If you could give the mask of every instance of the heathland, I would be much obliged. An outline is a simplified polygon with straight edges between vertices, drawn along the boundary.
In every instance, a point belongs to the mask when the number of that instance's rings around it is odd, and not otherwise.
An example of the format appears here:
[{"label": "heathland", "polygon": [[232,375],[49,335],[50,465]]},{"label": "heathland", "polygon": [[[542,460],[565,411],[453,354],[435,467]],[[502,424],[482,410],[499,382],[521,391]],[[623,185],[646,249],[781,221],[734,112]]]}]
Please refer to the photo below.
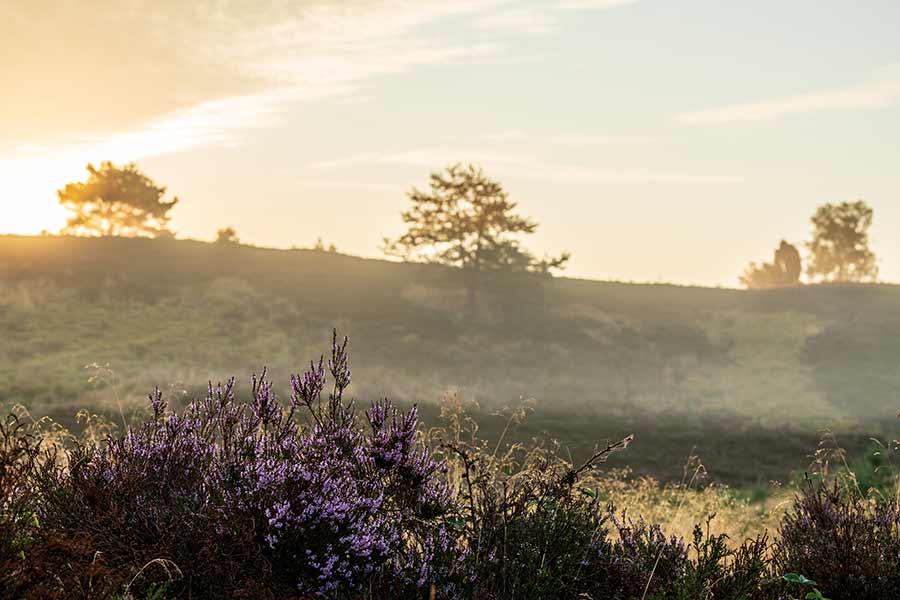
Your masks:
[{"label": "heathland", "polygon": [[900,400],[900,287],[888,285],[817,285],[755,291],[593,281],[535,275],[484,274],[473,298],[459,269],[364,259],[318,250],[273,250],[237,244],[155,239],[2,236],[0,246],[0,404],[22,403],[35,416],[46,415],[75,428],[74,416],[82,408],[128,419],[147,410],[146,394],[158,385],[175,403],[203,394],[203,383],[266,368],[276,383],[303,369],[335,329],[352,337],[355,382],[348,393],[365,401],[387,396],[403,406],[418,402],[424,423],[436,420],[440,399],[451,393],[479,405],[475,413],[486,437],[497,437],[507,421],[494,414],[530,401],[535,411],[508,434],[514,439],[553,438],[576,459],[588,455],[595,444],[635,433],[634,443],[610,462],[665,479],[680,479],[688,457],[699,456],[714,480],[740,485],[789,479],[804,468],[827,428],[850,453],[862,452],[871,438],[894,435]]}]

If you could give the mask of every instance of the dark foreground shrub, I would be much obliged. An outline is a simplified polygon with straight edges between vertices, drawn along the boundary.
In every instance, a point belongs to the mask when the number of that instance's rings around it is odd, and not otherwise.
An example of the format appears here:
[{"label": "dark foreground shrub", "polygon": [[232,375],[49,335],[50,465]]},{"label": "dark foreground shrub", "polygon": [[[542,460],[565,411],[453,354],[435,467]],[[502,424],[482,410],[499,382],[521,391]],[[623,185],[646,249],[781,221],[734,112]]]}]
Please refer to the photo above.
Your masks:
[{"label": "dark foreground shrub", "polygon": [[594,507],[571,505],[511,520],[504,543],[506,556],[491,555],[473,570],[478,574],[470,579],[469,597],[490,599],[511,598],[521,599],[688,600],[744,600],[774,598],[774,587],[768,571],[766,537],[747,541],[736,550],[730,549],[725,536],[710,536],[698,527],[692,543],[664,534],[657,525],[606,512],[597,517]]},{"label": "dark foreground shrub", "polygon": [[68,538],[54,532],[42,532],[38,531],[21,559],[6,565],[12,569],[0,577],[0,598],[14,600],[26,599],[33,600],[105,600],[119,597],[118,593],[127,587],[127,573],[125,569],[115,569],[106,564],[103,556],[94,549],[91,538],[83,536]]},{"label": "dark foreground shrub", "polygon": [[810,485],[799,495],[780,526],[780,538],[775,547],[774,566],[778,573],[798,573],[816,582],[819,589],[831,600],[870,600],[900,597],[900,508],[896,496],[867,498],[838,485]]},{"label": "dark foreground shrub", "polygon": [[[348,597],[379,592],[447,588],[453,566],[441,567],[431,557],[447,552],[450,544],[442,519],[450,502],[446,486],[438,476],[439,466],[416,441],[416,411],[401,416],[387,402],[374,404],[366,416],[368,433],[363,432],[352,403],[342,399],[351,379],[345,345],[335,339],[329,364],[333,388],[325,400],[326,366],[323,359],[293,380],[290,406],[279,405],[265,375],[253,378],[250,403],[241,404],[235,401],[234,382],[210,388],[207,398],[192,402],[182,414],[170,413],[159,391],[151,397],[153,417],[120,438],[111,438],[103,445],[79,444],[67,455],[67,464],[48,471],[37,483],[43,500],[39,512],[41,528],[60,538],[85,544],[108,566],[126,574],[138,598],[172,573],[142,568],[157,561],[171,561],[184,576],[168,585],[167,597],[234,598]],[[303,428],[295,417],[304,410],[312,424]]]},{"label": "dark foreground shrub", "polygon": [[21,566],[21,555],[31,540],[34,528],[34,511],[36,507],[32,485],[33,475],[38,465],[39,447],[38,440],[27,433],[16,415],[8,414],[0,422],[0,591],[5,587]]},{"label": "dark foreground shrub", "polygon": [[544,447],[490,452],[475,436],[461,435],[459,418],[454,425],[442,431],[453,436],[440,447],[459,489],[458,500],[460,546],[466,550],[460,556],[465,577],[461,586],[467,598],[484,599],[560,600],[569,598],[605,600],[748,600],[762,597],[770,589],[766,557],[768,546],[765,536],[745,543],[737,550],[730,549],[725,536],[711,536],[698,527],[691,543],[664,534],[659,526],[615,512],[591,489],[581,485],[582,479],[613,452],[625,449],[631,437],[598,450],[589,460],[577,468]]}]

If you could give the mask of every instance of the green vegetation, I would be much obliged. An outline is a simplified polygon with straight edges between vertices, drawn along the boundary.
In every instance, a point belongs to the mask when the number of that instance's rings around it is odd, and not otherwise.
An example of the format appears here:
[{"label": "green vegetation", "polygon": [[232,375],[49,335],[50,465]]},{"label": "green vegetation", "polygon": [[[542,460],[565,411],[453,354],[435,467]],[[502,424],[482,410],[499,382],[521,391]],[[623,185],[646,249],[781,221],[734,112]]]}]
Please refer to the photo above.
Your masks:
[{"label": "green vegetation", "polygon": [[233,227],[229,226],[218,230],[216,234],[216,242],[221,243],[236,243],[240,241],[236,231]]},{"label": "green vegetation", "polygon": [[740,278],[741,283],[749,289],[765,289],[798,285],[802,274],[802,262],[799,252],[796,247],[783,240],[775,251],[772,263],[751,264]]},{"label": "green vegetation", "polygon": [[626,463],[637,472],[678,480],[688,455],[699,454],[714,479],[744,485],[789,477],[816,447],[820,428],[831,427],[851,456],[860,453],[874,436],[894,433],[900,375],[900,287],[884,285],[828,285],[752,291],[596,282],[511,273],[484,273],[474,309],[469,311],[462,271],[436,265],[391,263],[311,250],[270,250],[241,245],[153,239],[0,236],[0,403],[23,403],[36,415],[50,414],[69,426],[77,409],[87,406],[118,417],[118,401],[127,416],[145,407],[146,394],[156,385],[187,397],[203,392],[181,382],[217,381],[265,364],[277,381],[301,366],[332,326],[352,332],[359,383],[350,392],[363,400],[387,396],[404,403],[419,401],[424,422],[435,422],[438,400],[450,391],[479,402],[483,434],[498,435],[504,425],[492,413],[531,397],[536,401],[536,413],[514,433],[520,440],[548,433],[577,459],[587,455],[595,442],[636,433]]},{"label": "green vegetation", "polygon": [[536,222],[514,213],[518,203],[511,201],[500,183],[487,177],[482,169],[471,164],[465,167],[459,164],[448,167],[445,172],[433,172],[430,177],[430,192],[424,192],[415,188],[408,194],[412,207],[401,215],[409,230],[396,240],[385,240],[384,249],[387,254],[410,260],[454,266],[470,271],[529,271],[546,274],[565,267],[571,255],[564,253],[557,257],[537,258],[524,248],[516,236],[535,233],[538,226]]},{"label": "green vegetation", "polygon": [[[806,274],[810,283],[873,283],[877,281],[878,267],[876,255],[870,247],[868,233],[873,221],[874,210],[862,201],[837,203],[827,203],[818,207],[810,220],[813,226],[812,239],[805,244],[808,251]],[[796,247],[783,240],[775,251],[773,262],[751,263],[740,278],[741,284],[750,289],[767,289],[799,285],[803,270],[801,256]]]},{"label": "green vegetation", "polygon": [[874,211],[863,201],[835,204],[828,203],[819,207],[811,219],[814,229],[814,236],[808,247],[810,254],[808,273],[811,280],[839,282],[867,282],[876,280],[878,273],[877,259],[869,246],[868,231],[873,221]]}]

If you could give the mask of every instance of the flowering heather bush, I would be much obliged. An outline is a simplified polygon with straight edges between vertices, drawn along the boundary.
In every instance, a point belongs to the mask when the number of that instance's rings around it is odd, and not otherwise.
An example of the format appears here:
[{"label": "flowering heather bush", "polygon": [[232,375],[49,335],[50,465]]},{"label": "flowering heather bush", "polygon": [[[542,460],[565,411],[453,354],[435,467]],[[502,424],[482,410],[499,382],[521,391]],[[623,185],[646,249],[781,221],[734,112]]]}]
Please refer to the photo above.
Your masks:
[{"label": "flowering heather bush", "polygon": [[[236,402],[234,381],[210,388],[206,398],[192,402],[182,414],[170,413],[159,391],[151,396],[153,417],[121,438],[111,438],[103,445],[78,444],[70,453],[68,469],[58,468],[39,482],[45,501],[40,517],[43,526],[73,537],[87,536],[108,565],[135,572],[154,559],[172,560],[185,575],[172,590],[195,597],[347,597],[383,585],[395,590],[440,586],[450,573],[435,566],[432,556],[448,551],[450,542],[441,519],[451,504],[447,488],[438,476],[440,467],[416,441],[416,409],[402,416],[387,401],[374,404],[366,416],[369,432],[363,433],[352,401],[342,399],[351,379],[345,344],[335,338],[328,367],[334,387],[323,399],[328,377],[324,358],[293,380],[289,406],[279,404],[265,375],[253,378],[250,403]],[[299,425],[300,412],[307,414],[309,426]]]},{"label": "flowering heather bush", "polygon": [[900,597],[900,505],[896,497],[866,497],[835,484],[807,485],[782,522],[774,559],[776,569],[782,573],[800,573],[815,581],[826,596],[835,600],[847,599],[862,600],[892,598]]}]

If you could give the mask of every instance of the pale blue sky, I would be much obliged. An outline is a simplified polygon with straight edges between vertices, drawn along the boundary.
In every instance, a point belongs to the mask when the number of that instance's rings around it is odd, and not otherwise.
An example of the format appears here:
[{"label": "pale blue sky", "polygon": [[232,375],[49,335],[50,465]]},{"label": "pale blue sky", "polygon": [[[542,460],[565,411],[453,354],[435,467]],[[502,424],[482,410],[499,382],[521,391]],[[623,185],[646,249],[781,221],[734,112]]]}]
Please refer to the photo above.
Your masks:
[{"label": "pale blue sky", "polygon": [[571,276],[732,286],[748,261],[767,259],[781,238],[800,243],[809,236],[808,218],[820,203],[865,198],[876,210],[873,242],[885,280],[900,281],[900,145],[900,2],[880,1],[520,0],[284,2],[262,8],[255,2],[204,2],[187,15],[178,2],[137,2],[126,11],[117,2],[86,16],[74,2],[21,4],[0,2],[0,34],[0,86],[13,90],[0,117],[0,173],[29,207],[5,197],[3,230],[26,232],[59,226],[54,190],[67,180],[81,177],[84,162],[133,160],[182,199],[172,223],[183,237],[211,238],[219,227],[232,224],[246,242],[282,247],[311,245],[318,236],[352,254],[377,257],[381,238],[400,232],[405,189],[426,183],[428,171],[456,161],[481,163],[542,226],[530,243],[539,252],[572,251]]}]

